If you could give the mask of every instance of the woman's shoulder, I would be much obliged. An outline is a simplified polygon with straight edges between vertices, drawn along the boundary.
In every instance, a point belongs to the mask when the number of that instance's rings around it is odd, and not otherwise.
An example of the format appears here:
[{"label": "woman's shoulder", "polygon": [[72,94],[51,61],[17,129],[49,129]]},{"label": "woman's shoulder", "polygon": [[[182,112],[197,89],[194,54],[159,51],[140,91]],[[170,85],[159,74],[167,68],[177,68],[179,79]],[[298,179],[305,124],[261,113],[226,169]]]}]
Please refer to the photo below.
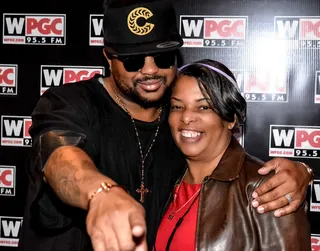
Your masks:
[{"label": "woman's shoulder", "polygon": [[266,162],[254,156],[247,153],[246,152],[244,159],[242,169],[240,175],[244,177],[247,184],[252,184],[253,188],[254,189],[263,183],[276,173],[273,171],[266,175],[260,175],[258,172],[259,169],[264,166],[265,163]]}]

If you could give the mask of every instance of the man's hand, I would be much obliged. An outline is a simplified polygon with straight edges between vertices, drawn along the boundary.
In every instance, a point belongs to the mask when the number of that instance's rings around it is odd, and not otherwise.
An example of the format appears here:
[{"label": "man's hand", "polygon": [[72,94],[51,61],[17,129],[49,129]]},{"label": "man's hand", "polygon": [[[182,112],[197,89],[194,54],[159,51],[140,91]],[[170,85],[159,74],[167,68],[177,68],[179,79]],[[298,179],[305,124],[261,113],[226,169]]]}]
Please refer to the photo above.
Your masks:
[{"label": "man's hand", "polygon": [[120,188],[114,187],[108,192],[104,191],[93,198],[90,204],[86,221],[87,231],[90,237],[94,251],[106,251],[110,250],[115,251],[125,251],[129,250],[140,251],[147,251],[145,213],[144,208],[129,195]]},{"label": "man's hand", "polygon": [[115,186],[108,191],[102,191],[98,193],[90,200],[93,191],[97,191],[102,182],[115,183],[115,181],[99,172],[89,155],[79,148],[72,146],[62,146],[54,150],[54,151],[47,160],[44,171],[44,176],[47,182],[59,198],[65,203],[71,206],[83,209],[88,211],[86,222],[87,231],[90,237],[94,251],[124,251],[128,250],[141,251],[147,251],[145,213],[143,206],[137,202],[127,193],[121,187]]},{"label": "man's hand", "polygon": [[[252,195],[254,199],[252,203],[252,207],[257,207],[257,212],[262,213],[277,209],[273,214],[277,217],[286,215],[296,211],[305,199],[308,185],[310,179],[310,175],[305,167],[300,162],[294,162],[284,158],[274,158],[266,163],[258,172],[263,175],[267,174],[274,169],[276,174],[255,190]],[[289,194],[293,200],[290,203],[285,196],[285,195]]]}]

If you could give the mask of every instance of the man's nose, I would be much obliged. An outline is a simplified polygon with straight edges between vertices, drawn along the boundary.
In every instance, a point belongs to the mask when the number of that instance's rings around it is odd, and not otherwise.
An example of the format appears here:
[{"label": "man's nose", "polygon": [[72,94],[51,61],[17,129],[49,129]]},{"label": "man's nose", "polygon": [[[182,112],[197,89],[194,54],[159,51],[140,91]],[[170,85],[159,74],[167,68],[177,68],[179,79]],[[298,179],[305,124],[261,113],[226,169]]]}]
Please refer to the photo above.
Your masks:
[{"label": "man's nose", "polygon": [[159,69],[155,62],[153,57],[151,56],[147,56],[146,58],[145,56],[145,61],[144,65],[140,71],[141,74],[148,75],[152,75],[158,72],[159,70]]}]

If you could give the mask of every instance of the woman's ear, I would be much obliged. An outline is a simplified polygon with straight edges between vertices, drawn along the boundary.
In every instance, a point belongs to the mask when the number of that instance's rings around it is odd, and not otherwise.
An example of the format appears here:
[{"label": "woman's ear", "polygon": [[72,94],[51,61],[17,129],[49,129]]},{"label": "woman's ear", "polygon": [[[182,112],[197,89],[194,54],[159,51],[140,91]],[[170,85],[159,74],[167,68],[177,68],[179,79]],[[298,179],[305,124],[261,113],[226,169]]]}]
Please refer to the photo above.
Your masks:
[{"label": "woman's ear", "polygon": [[231,130],[234,128],[237,123],[237,117],[235,113],[234,117],[234,121],[232,122],[228,122],[228,129]]},{"label": "woman's ear", "polygon": [[237,122],[230,122],[232,123],[228,123],[228,129],[231,130],[233,129],[236,123]]}]

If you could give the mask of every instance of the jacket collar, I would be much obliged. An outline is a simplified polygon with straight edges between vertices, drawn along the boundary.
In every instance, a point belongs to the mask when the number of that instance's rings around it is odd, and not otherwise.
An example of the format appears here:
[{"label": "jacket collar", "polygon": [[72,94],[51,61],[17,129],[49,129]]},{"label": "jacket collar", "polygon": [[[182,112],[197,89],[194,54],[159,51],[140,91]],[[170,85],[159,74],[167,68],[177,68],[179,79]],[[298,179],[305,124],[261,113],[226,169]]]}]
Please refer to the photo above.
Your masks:
[{"label": "jacket collar", "polygon": [[228,147],[222,157],[218,165],[208,178],[213,179],[221,181],[231,181],[239,177],[239,174],[241,170],[244,160],[245,155],[245,151],[238,141],[233,135],[232,138],[230,142]]}]

